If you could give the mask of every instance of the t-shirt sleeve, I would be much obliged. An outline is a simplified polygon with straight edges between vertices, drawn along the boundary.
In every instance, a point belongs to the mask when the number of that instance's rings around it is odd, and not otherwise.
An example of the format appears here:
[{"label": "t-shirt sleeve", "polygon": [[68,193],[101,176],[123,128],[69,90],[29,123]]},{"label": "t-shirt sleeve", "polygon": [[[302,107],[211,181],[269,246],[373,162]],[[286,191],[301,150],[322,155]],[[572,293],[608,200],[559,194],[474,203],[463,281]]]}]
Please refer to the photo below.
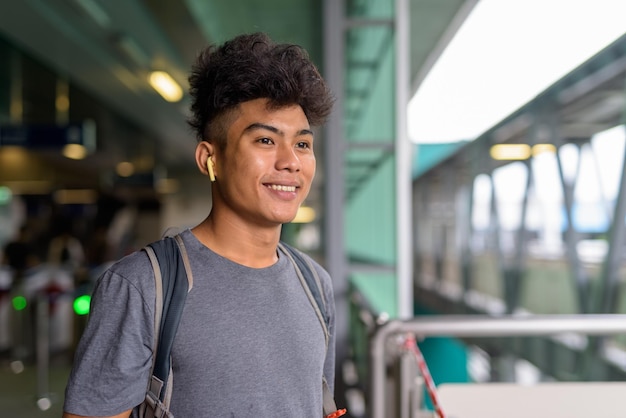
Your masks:
[{"label": "t-shirt sleeve", "polygon": [[153,327],[154,319],[154,293],[153,274],[147,257],[136,254],[128,260],[123,260],[104,273],[95,286],[92,296],[90,315],[86,328],[78,344],[70,377],[66,388],[64,410],[73,414],[88,416],[107,416],[114,415],[133,408],[144,400],[152,362]]}]

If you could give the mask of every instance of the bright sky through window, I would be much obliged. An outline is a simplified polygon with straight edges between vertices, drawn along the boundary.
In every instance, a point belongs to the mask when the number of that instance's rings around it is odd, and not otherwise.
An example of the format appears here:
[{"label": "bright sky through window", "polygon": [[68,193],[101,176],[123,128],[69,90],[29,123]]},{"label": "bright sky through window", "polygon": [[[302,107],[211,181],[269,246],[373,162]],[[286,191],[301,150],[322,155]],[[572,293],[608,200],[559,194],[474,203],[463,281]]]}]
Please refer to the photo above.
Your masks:
[{"label": "bright sky through window", "polygon": [[480,0],[449,46],[444,52],[409,104],[408,111],[408,135],[414,142],[425,143],[472,140],[507,116],[583,62],[625,33],[626,0]]}]

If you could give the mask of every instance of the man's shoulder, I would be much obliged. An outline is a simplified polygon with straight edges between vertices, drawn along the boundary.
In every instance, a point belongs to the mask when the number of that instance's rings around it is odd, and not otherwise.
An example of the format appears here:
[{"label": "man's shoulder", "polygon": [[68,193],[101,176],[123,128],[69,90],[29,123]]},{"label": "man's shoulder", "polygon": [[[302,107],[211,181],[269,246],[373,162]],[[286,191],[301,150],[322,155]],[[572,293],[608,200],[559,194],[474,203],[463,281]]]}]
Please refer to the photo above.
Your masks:
[{"label": "man's shoulder", "polygon": [[110,266],[110,270],[118,272],[118,271],[131,270],[140,267],[144,267],[149,265],[149,259],[147,255],[143,249],[139,249],[132,252],[122,257],[116,261]]},{"label": "man's shoulder", "polygon": [[142,249],[134,251],[111,263],[111,264],[106,270],[103,276],[118,276],[123,278],[132,282],[143,281],[146,276],[152,276],[152,267],[148,256],[144,250]]},{"label": "man's shoulder", "polygon": [[[154,277],[153,273],[152,264],[148,255],[145,249],[147,246],[158,242],[170,236],[167,236],[155,241],[148,242],[142,247],[130,253],[115,261],[108,267],[107,271],[109,274],[113,274],[121,276],[130,280],[145,280],[146,276]],[[179,233],[188,248],[190,241],[190,230],[184,230]]]}]

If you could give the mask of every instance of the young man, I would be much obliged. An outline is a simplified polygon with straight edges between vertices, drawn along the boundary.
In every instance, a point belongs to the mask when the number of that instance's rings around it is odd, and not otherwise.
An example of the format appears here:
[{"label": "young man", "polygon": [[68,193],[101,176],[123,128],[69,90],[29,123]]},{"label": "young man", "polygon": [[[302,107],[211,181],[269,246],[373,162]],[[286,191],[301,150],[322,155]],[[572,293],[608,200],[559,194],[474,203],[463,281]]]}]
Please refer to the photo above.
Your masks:
[{"label": "young man", "polygon": [[[210,177],[213,206],[207,218],[197,226],[182,233],[194,278],[173,346],[172,357],[174,383],[170,411],[179,418],[226,417],[320,417],[322,413],[322,379],[324,375],[332,389],[334,378],[334,310],[331,280],[326,271],[311,260],[320,277],[330,316],[330,340],[327,350],[322,327],[288,257],[277,247],[282,224],[291,221],[308,193],[316,170],[312,126],[322,124],[331,110],[333,101],[327,86],[303,49],[294,45],[275,44],[264,34],[241,35],[217,48],[211,47],[201,53],[190,76],[192,101],[190,122],[199,140],[194,158],[201,173]],[[136,416],[136,406],[143,401],[151,369],[155,289],[150,261],[143,251],[121,259],[100,278],[92,298],[92,310],[87,328],[81,339],[66,392],[64,418],[81,416],[120,417]]]}]

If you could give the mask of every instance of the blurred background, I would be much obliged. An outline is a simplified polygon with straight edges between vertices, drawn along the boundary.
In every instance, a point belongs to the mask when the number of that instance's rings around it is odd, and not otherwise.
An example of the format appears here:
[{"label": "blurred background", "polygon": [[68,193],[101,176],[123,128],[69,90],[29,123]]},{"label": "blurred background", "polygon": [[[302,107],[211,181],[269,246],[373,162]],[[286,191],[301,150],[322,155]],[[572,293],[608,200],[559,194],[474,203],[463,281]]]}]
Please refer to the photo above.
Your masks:
[{"label": "blurred background", "polygon": [[[206,216],[211,204],[209,181],[197,172],[193,155],[196,141],[186,123],[189,104],[187,77],[196,53],[209,43],[220,43],[240,33],[264,31],[277,41],[301,44],[321,70],[337,99],[330,121],[316,132],[317,175],[313,189],[295,221],[283,227],[283,239],[313,255],[333,276],[337,310],[337,398],[353,417],[434,417],[438,405],[462,418],[474,417],[463,400],[470,389],[481,414],[497,409],[497,397],[510,408],[497,416],[512,416],[518,405],[539,405],[545,414],[562,392],[531,402],[517,394],[496,396],[503,384],[563,391],[573,409],[590,416],[574,399],[603,405],[601,417],[617,416],[613,386],[591,385],[621,382],[626,376],[626,315],[624,246],[626,207],[624,112],[626,79],[625,3],[619,0],[510,0],[171,0],[27,0],[18,2],[0,1],[0,249],[0,409],[10,417],[60,416],[64,386],[76,342],[88,317],[90,291],[96,279],[110,263],[171,231],[194,226]],[[428,395],[429,375],[442,394],[441,400]],[[411,355],[424,355],[429,371],[420,370]],[[409,334],[418,337],[410,351],[399,339]]]}]

